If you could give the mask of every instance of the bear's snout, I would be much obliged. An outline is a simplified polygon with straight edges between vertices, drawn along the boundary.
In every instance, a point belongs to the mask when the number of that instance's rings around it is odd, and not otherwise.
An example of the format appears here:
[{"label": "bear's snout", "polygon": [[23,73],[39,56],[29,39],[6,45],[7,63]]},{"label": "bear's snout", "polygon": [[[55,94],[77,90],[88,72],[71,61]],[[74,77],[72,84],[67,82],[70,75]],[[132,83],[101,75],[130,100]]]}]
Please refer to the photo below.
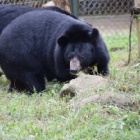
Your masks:
[{"label": "bear's snout", "polygon": [[71,59],[70,62],[70,73],[74,74],[78,73],[81,69],[81,65],[79,59],[76,57],[75,57]]}]

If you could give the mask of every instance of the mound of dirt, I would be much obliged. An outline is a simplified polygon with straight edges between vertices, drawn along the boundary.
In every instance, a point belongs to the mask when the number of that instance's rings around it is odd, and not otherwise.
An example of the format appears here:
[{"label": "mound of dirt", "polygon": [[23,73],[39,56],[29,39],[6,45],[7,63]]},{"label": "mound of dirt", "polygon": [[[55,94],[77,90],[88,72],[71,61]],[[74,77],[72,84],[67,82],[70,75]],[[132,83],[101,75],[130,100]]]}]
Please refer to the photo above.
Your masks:
[{"label": "mound of dirt", "polygon": [[[86,104],[92,104],[99,103],[103,105],[107,104],[111,105],[115,105],[122,108],[129,107],[133,106],[132,105],[132,101],[130,96],[123,95],[121,94],[113,93],[107,90],[109,86],[109,81],[106,79],[102,77],[98,76],[84,75],[86,76],[79,77],[70,81],[70,83],[64,85],[61,90],[60,93],[60,97],[66,97],[70,104],[76,108],[82,106]],[[71,100],[69,99],[74,98]]]},{"label": "mound of dirt", "polygon": [[96,89],[107,87],[108,85],[107,79],[104,78],[99,76],[84,75],[84,76],[79,77],[70,81],[69,83],[64,85],[61,90],[60,93],[60,97],[71,96],[69,97],[79,96],[81,97],[82,95],[83,97],[86,92],[86,96],[88,92],[90,96],[91,92],[95,90],[95,89],[98,90]]},{"label": "mound of dirt", "polygon": [[132,107],[132,102],[130,98],[130,97],[123,95],[122,95],[115,93],[104,93],[100,95],[98,94],[94,94],[86,98],[80,99],[78,99],[71,101],[71,105],[76,108],[77,108],[86,104],[91,104],[100,103],[102,105],[112,105],[117,106],[121,108]]}]

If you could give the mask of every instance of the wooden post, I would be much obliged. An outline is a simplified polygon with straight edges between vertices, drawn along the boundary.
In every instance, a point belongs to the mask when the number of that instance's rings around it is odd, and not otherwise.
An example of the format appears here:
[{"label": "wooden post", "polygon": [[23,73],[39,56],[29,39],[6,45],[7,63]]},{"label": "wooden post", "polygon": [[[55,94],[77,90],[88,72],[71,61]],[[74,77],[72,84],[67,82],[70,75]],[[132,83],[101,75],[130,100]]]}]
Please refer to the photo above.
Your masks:
[{"label": "wooden post", "polygon": [[140,19],[137,19],[137,28],[138,40],[138,55],[140,59]]},{"label": "wooden post", "polygon": [[[137,23],[137,27],[138,39],[138,55],[140,59],[140,14],[138,14],[138,18],[136,18]],[[140,0],[134,0],[134,5],[136,9],[138,8],[139,10],[140,6]]]},{"label": "wooden post", "polygon": [[136,8],[140,8],[140,1],[139,0],[135,0],[134,3],[134,4]]}]

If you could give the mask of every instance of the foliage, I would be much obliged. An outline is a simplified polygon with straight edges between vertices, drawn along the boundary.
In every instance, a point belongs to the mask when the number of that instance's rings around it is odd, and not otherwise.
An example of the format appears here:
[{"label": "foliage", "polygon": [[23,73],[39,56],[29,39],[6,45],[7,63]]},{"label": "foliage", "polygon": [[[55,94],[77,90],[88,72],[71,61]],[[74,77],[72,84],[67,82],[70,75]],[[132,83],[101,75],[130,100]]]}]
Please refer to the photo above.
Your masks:
[{"label": "foliage", "polygon": [[140,20],[140,15],[134,15],[134,17],[138,20]]}]

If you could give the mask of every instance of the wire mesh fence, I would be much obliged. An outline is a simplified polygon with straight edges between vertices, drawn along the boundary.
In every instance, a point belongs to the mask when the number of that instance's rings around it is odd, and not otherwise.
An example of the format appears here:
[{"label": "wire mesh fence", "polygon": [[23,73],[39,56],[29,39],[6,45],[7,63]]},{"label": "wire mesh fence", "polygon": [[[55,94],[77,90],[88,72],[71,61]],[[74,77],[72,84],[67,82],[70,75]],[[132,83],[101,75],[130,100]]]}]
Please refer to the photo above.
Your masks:
[{"label": "wire mesh fence", "polygon": [[[101,34],[107,43],[108,46],[111,47],[125,47],[125,49],[128,45],[129,32],[130,22],[130,10],[134,4],[134,0],[79,0],[78,10],[79,16],[79,18],[91,24],[100,30]],[[49,0],[0,0],[0,4],[11,4],[24,5],[32,7],[40,7]],[[137,43],[136,28],[136,23],[134,20],[133,26],[132,45],[133,46],[137,46],[136,41]],[[73,0],[69,0],[70,2]]]},{"label": "wire mesh fence", "polygon": [[131,8],[133,4],[134,6],[134,0],[79,0],[79,15],[108,15],[125,14],[130,12],[130,8]]},{"label": "wire mesh fence", "polygon": [[[78,14],[82,16],[87,15],[111,15],[125,14],[130,12],[130,8],[134,5],[134,0],[79,0],[78,13]],[[11,4],[24,5],[32,7],[40,7],[45,3],[51,0],[0,0],[0,4]],[[70,3],[73,0],[69,0]]]}]

